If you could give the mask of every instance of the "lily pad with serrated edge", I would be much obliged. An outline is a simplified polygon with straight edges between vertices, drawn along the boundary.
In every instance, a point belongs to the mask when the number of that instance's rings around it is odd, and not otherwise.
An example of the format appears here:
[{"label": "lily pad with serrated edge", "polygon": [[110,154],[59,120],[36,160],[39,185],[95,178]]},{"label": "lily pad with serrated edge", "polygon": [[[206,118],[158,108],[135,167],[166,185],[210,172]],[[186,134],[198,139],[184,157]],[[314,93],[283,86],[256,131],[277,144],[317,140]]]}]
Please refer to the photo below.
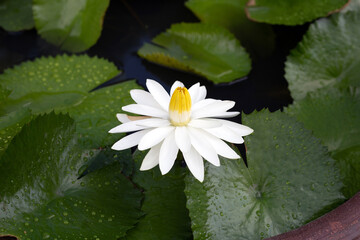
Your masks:
[{"label": "lily pad with serrated edge", "polygon": [[285,111],[296,118],[305,125],[306,128],[313,131],[314,135],[320,139],[324,145],[328,147],[329,151],[334,152],[343,150],[360,144],[360,104],[359,106],[360,96],[356,94],[352,94],[347,91],[342,91],[335,88],[325,88],[308,94],[308,96],[301,100],[296,102],[288,107]]},{"label": "lily pad with serrated edge", "polygon": [[263,22],[271,24],[294,25],[300,25],[309,22],[318,18],[325,17],[330,14],[340,9],[350,1],[348,0],[319,0],[315,1],[309,0],[293,0],[289,1],[277,0],[270,1],[264,0],[250,0],[247,5],[246,11],[249,18],[254,21]]},{"label": "lily pad with serrated edge", "polygon": [[38,32],[44,39],[66,51],[75,52],[81,52],[93,46],[97,41],[101,34],[104,15],[109,4],[109,0],[103,0],[101,1],[93,0],[73,1],[63,0],[54,1],[42,0],[33,0],[33,10],[35,25]]},{"label": "lily pad with serrated edge", "polygon": [[129,231],[125,239],[128,240],[141,240],[145,239],[150,240],[166,240],[170,239],[175,240],[179,240],[192,239],[190,221],[186,207],[186,198],[183,191],[185,186],[183,178],[184,179],[186,169],[179,167],[180,163],[177,161],[170,172],[163,176],[161,174],[158,167],[143,172],[139,170],[142,161],[146,154],[146,152],[135,151],[134,156],[135,169],[132,181],[144,190],[144,201],[141,209],[145,214],[136,227]]},{"label": "lily pad with serrated edge", "polygon": [[342,175],[343,179],[344,187],[343,192],[346,197],[350,198],[360,191],[360,145],[343,150],[333,155],[334,159],[336,159]]},{"label": "lily pad with serrated edge", "polygon": [[2,158],[0,164],[1,171],[0,180],[1,197],[0,202],[0,235],[12,235],[22,239],[82,239],[86,238],[115,239],[124,236],[126,232],[134,226],[141,215],[140,209],[141,194],[128,179],[121,175],[119,165],[115,164],[87,175],[80,179],[78,177],[83,165],[93,157],[97,155],[99,151],[90,151],[80,148],[77,142],[77,136],[75,132],[75,125],[72,119],[64,115],[55,115],[54,113],[37,118],[23,128],[21,132],[15,137]]},{"label": "lily pad with serrated edge", "polygon": [[272,113],[265,110],[244,117],[244,124],[254,129],[254,133],[246,138],[248,168],[246,168],[242,160],[235,160],[221,159],[221,166],[218,167],[205,163],[205,181],[201,183],[188,176],[186,182],[187,206],[189,210],[195,239],[261,239],[291,230],[304,224],[324,213],[324,209],[328,210],[338,204],[343,200],[339,171],[335,166],[335,162],[316,138],[298,122],[284,113],[278,112]]},{"label": "lily pad with serrated edge", "polygon": [[149,61],[172,68],[190,72],[203,76],[215,83],[230,82],[245,76],[248,74],[251,68],[251,62],[247,53],[241,46],[238,40],[226,29],[215,25],[200,23],[182,23],[180,24],[173,24],[165,33],[161,33],[152,40],[152,44],[146,43],[138,52],[139,55]]},{"label": "lily pad with serrated edge", "polygon": [[295,100],[299,100],[305,97],[308,92],[312,92],[328,86],[334,86],[342,89],[350,87],[351,88],[360,86],[360,31],[359,27],[360,21],[360,14],[356,11],[352,11],[345,13],[340,13],[332,16],[328,19],[321,19],[312,24],[303,39],[294,50],[292,50],[286,62],[285,73],[285,77],[289,84],[291,95]]},{"label": "lily pad with serrated edge", "polygon": [[188,0],[185,4],[202,22],[206,23],[215,24],[226,28],[235,35],[250,54],[254,61],[254,57],[261,56],[263,57],[271,54],[275,47],[275,35],[270,25],[250,21],[245,14],[245,7],[248,0]]},{"label": "lily pad with serrated edge", "polygon": [[30,29],[34,27],[34,23],[32,9],[32,0],[2,0],[0,3],[0,27],[4,28],[7,31],[18,31]]},{"label": "lily pad with serrated edge", "polygon": [[[88,147],[98,147],[107,145],[116,140],[115,135],[108,134],[107,131],[116,125],[118,121],[115,116],[117,112],[121,112],[121,107],[132,102],[128,91],[139,86],[133,81],[109,87],[89,93],[89,91],[110,79],[119,73],[116,67],[111,63],[103,59],[93,58],[86,56],[70,56],[64,55],[55,57],[43,58],[38,59],[32,62],[26,62],[11,69],[6,70],[0,77],[0,85],[7,89],[11,90],[11,94],[1,102],[0,115],[20,115],[19,111],[25,106],[30,109],[33,114],[45,113],[55,110],[58,112],[69,112],[78,124],[78,130],[82,135],[85,141],[89,143]],[[2,129],[1,136],[9,140],[20,130],[22,125],[20,123],[20,127],[10,131]],[[18,124],[13,117],[13,125]],[[4,118],[0,118],[0,125]]]}]

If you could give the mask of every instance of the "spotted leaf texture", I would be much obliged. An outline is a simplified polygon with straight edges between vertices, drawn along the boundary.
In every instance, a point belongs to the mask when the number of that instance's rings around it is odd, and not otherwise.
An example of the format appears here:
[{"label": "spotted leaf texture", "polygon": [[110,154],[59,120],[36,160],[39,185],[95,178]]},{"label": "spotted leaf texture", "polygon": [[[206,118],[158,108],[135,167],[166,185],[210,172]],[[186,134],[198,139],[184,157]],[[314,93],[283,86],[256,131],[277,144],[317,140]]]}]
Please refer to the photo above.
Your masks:
[{"label": "spotted leaf texture", "polygon": [[[115,65],[103,59],[89,57],[84,55],[80,56],[70,56],[64,55],[62,56],[36,59],[34,62],[26,62],[11,69],[7,69],[4,73],[0,75],[0,86],[11,91],[10,95],[3,100],[0,107],[0,152],[5,149],[11,139],[21,128],[23,124],[29,120],[23,113],[25,107],[33,114],[39,114],[53,111],[67,113],[68,111],[78,124],[77,130],[82,136],[89,147],[97,147],[104,146],[113,142],[117,137],[106,132],[119,123],[115,116],[117,112],[121,112],[121,106],[132,103],[129,93],[129,89],[139,88],[137,84],[133,81],[127,82],[102,89],[89,93],[89,91],[120,73]],[[8,126],[16,126],[9,129]]]},{"label": "spotted leaf texture", "polygon": [[340,203],[343,199],[339,172],[335,165],[335,161],[329,157],[326,150],[315,137],[298,122],[284,113],[280,112],[270,113],[266,110],[244,116],[244,123],[254,129],[254,133],[246,137],[247,157],[249,168],[246,168],[242,160],[235,160],[221,159],[221,167],[216,167],[210,164],[206,164],[204,183],[199,183],[190,176],[186,177],[186,185],[187,205],[189,209],[195,239],[261,239],[282,233],[303,225]]},{"label": "spotted leaf texture", "polygon": [[77,143],[77,135],[75,131],[75,125],[72,119],[65,115],[56,115],[52,113],[48,115],[38,117],[23,128],[21,132],[15,137],[1,159],[0,164],[1,173],[0,178],[0,235],[12,235],[22,239],[116,239],[124,236],[127,230],[131,229],[142,215],[140,211],[141,194],[128,179],[124,177],[118,164],[111,165],[78,179],[83,165],[97,155],[98,151],[83,150]]}]

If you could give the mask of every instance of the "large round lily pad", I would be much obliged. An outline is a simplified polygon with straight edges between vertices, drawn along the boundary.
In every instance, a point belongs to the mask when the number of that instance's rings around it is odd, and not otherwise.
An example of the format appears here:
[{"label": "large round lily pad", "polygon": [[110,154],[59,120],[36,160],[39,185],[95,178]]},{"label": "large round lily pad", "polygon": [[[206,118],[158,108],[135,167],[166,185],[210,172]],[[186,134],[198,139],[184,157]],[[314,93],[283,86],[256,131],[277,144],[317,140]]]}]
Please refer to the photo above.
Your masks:
[{"label": "large round lily pad", "polygon": [[246,168],[242,160],[235,160],[221,159],[221,167],[216,167],[210,164],[206,164],[205,179],[202,184],[190,177],[186,178],[186,193],[188,200],[187,204],[192,222],[192,227],[195,239],[260,239],[279,234],[300,226],[324,213],[330,207],[340,203],[343,199],[341,192],[342,183],[340,181],[339,171],[335,166],[335,161],[328,155],[326,150],[314,136],[299,123],[284,113],[279,112],[271,113],[264,111],[245,116],[244,123],[254,129],[254,133],[245,139],[249,169]]},{"label": "large round lily pad", "polygon": [[[28,109],[33,114],[37,114],[49,112],[55,110],[58,112],[69,112],[78,124],[77,130],[81,134],[89,147],[96,147],[105,146],[114,142],[117,136],[108,134],[108,130],[115,126],[119,122],[116,118],[116,113],[121,112],[121,107],[132,102],[128,90],[140,87],[133,81],[115,85],[89,93],[89,91],[120,73],[115,65],[105,60],[94,57],[92,58],[84,55],[80,56],[70,56],[64,55],[55,57],[43,58],[38,59],[32,62],[26,62],[11,69],[7,69],[4,73],[0,75],[0,85],[5,89],[11,90],[9,97],[7,92],[1,93],[3,99],[0,106],[0,143],[2,143],[0,149],[0,155],[15,134],[20,130],[24,123],[29,120],[30,114],[24,115],[24,109]],[[10,126],[16,126],[12,128],[7,128]]]},{"label": "large round lily pad", "polygon": [[292,97],[296,100],[304,98],[308,92],[312,92],[318,89],[328,86],[334,86],[341,89],[351,87],[360,87],[360,28],[358,27],[360,23],[360,14],[356,11],[348,11],[350,12],[337,14],[327,19],[321,19],[312,24],[303,39],[299,44],[291,53],[287,60],[285,69],[286,73],[285,76],[288,82]]},{"label": "large round lily pad", "polygon": [[141,197],[141,192],[133,186],[131,182],[121,174],[121,170],[118,164],[112,165],[78,179],[84,165],[92,158],[97,155],[97,151],[83,150],[77,143],[77,136],[73,120],[64,115],[51,114],[37,118],[23,128],[21,132],[13,140],[1,159],[0,164],[1,173],[0,180],[1,197],[0,202],[0,235],[12,235],[22,239],[116,239],[124,236],[126,232],[133,227],[141,215],[140,209]]}]

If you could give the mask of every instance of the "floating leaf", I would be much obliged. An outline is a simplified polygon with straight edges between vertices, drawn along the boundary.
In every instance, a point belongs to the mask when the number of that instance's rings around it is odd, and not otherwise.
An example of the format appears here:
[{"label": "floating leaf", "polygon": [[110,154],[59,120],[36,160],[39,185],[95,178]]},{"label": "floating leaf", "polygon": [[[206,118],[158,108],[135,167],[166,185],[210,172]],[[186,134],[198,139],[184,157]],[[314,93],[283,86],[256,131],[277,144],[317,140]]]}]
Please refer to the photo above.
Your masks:
[{"label": "floating leaf", "polygon": [[4,28],[7,31],[19,31],[33,28],[34,26],[33,16],[32,9],[32,0],[0,0],[0,27]]},{"label": "floating leaf", "polygon": [[145,239],[150,240],[169,240],[167,239],[177,240],[192,239],[190,221],[186,207],[186,198],[183,191],[185,186],[183,179],[185,171],[178,166],[173,168],[170,172],[164,176],[162,176],[158,168],[143,172],[139,170],[142,161],[146,153],[137,151],[134,155],[135,167],[135,173],[132,179],[137,185],[144,189],[145,196],[141,210],[145,212],[145,216],[140,221],[134,229],[130,230],[126,238],[128,240],[141,240]]},{"label": "floating leaf", "polygon": [[200,183],[190,176],[186,177],[186,193],[188,200],[187,204],[192,222],[192,227],[195,239],[261,239],[287,231],[300,226],[317,217],[330,207],[335,205],[342,201],[343,197],[340,191],[342,186],[338,171],[335,167],[335,161],[329,157],[325,149],[315,137],[298,122],[284,113],[279,112],[271,113],[264,111],[245,116],[244,123],[254,129],[254,133],[246,138],[247,156],[249,168],[246,168],[242,160],[235,160],[221,159],[221,167],[216,167],[210,164],[206,164],[204,183]]},{"label": "floating leaf", "polygon": [[356,95],[352,95],[346,91],[341,91],[334,88],[327,89],[322,89],[315,92],[311,93],[305,98],[289,106],[286,110],[288,113],[294,116],[300,121],[304,123],[305,127],[313,131],[315,136],[322,140],[323,144],[328,147],[329,151],[340,151],[360,144],[360,104],[359,106],[360,96]]},{"label": "floating leaf", "polygon": [[337,161],[340,168],[343,179],[344,187],[343,192],[346,198],[350,198],[360,191],[360,145],[358,145],[342,151],[337,153],[333,156]]},{"label": "floating leaf", "polygon": [[318,18],[327,16],[328,15],[344,6],[349,0],[319,0],[315,1],[309,0],[297,0],[285,1],[279,0],[275,1],[259,0],[249,0],[248,6],[246,10],[249,18],[255,21],[268,23],[272,24],[295,25],[300,25],[306,22],[309,22]]},{"label": "floating leaf", "polygon": [[262,56],[267,56],[272,52],[275,46],[275,35],[272,30],[271,26],[251,21],[248,19],[245,13],[245,7],[248,0],[188,0],[185,4],[202,22],[207,23],[216,24],[224,27],[231,31],[240,41],[243,46],[251,53]]},{"label": "floating leaf", "polygon": [[360,185],[356,179],[360,178],[359,172],[360,168],[359,146],[360,142],[360,128],[359,124],[360,120],[360,95],[352,95],[347,91],[341,91],[334,88],[325,88],[308,94],[305,98],[289,106],[286,110],[289,114],[293,115],[300,121],[304,123],[305,127],[313,131],[314,135],[321,139],[324,145],[332,152],[334,157],[337,161],[344,179],[344,195],[348,198],[352,197],[356,192],[360,190]]},{"label": "floating leaf", "polygon": [[[33,62],[27,62],[13,68],[6,70],[4,74],[0,75],[0,85],[7,89],[11,90],[11,94],[1,103],[0,111],[0,115],[9,115],[20,116],[22,112],[16,113],[25,107],[31,110],[33,114],[45,113],[55,110],[58,112],[69,112],[78,124],[78,130],[83,136],[89,147],[98,147],[107,145],[115,140],[117,136],[108,134],[108,130],[115,126],[118,122],[115,116],[117,112],[121,112],[121,106],[132,102],[128,90],[138,87],[134,81],[124,83],[89,93],[88,92],[100,84],[112,78],[119,72],[115,66],[104,59],[92,58],[85,56],[67,56],[66,55],[53,58],[42,58],[38,59]],[[16,128],[6,130],[0,129],[1,133],[0,138],[5,136],[10,139],[22,128],[20,122],[25,122],[19,118],[12,118],[12,123]],[[0,127],[2,123],[6,118],[0,118]]]},{"label": "floating leaf", "polygon": [[100,1],[96,0],[84,0],[80,1],[64,0],[51,1],[45,0],[33,0],[33,10],[36,29],[41,36],[49,42],[65,50],[72,52],[80,52],[85,50],[94,45],[100,36],[102,28],[103,19],[107,8],[109,4],[109,0],[104,0]]},{"label": "floating leaf", "polygon": [[312,24],[301,42],[291,53],[286,63],[285,76],[288,82],[292,97],[296,100],[304,98],[308,92],[311,92],[326,86],[335,86],[341,88],[346,88],[349,86],[356,87],[360,87],[360,28],[358,27],[360,23],[360,15],[356,12],[349,12],[335,15],[328,19],[321,19]]},{"label": "floating leaf", "polygon": [[133,101],[129,93],[129,90],[139,88],[135,81],[131,81],[114,85],[110,87],[105,87],[90,93],[87,96],[81,103],[62,112],[69,112],[70,116],[73,117],[77,124],[77,131],[81,134],[88,146],[105,146],[113,143],[121,137],[117,134],[109,134],[108,131],[115,126],[120,124],[116,117],[116,114],[122,112],[121,107],[133,102]]},{"label": "floating leaf", "polygon": [[4,115],[0,115],[0,157],[4,151],[10,143],[13,137],[21,130],[22,126],[31,120],[31,111],[27,108],[21,108],[17,111],[15,111]]},{"label": "floating leaf", "polygon": [[23,128],[21,132],[14,139],[1,159],[0,166],[1,171],[0,178],[1,199],[0,204],[0,235],[13,235],[21,239],[91,239],[95,238],[104,239],[116,239],[125,235],[126,231],[133,227],[141,215],[140,211],[141,193],[125,177],[121,175],[119,165],[115,164],[111,166],[89,174],[82,178],[78,179],[80,169],[88,160],[97,154],[97,152],[82,150],[77,144],[74,122],[67,116],[51,114],[37,118]]},{"label": "floating leaf", "polygon": [[215,83],[228,82],[238,79],[248,74],[251,67],[251,63],[248,55],[234,36],[227,30],[219,26],[201,23],[182,23],[173,25],[166,32],[157,36],[152,40],[153,44],[146,44],[137,52],[140,56],[148,60],[165,66],[195,73],[205,77]]}]

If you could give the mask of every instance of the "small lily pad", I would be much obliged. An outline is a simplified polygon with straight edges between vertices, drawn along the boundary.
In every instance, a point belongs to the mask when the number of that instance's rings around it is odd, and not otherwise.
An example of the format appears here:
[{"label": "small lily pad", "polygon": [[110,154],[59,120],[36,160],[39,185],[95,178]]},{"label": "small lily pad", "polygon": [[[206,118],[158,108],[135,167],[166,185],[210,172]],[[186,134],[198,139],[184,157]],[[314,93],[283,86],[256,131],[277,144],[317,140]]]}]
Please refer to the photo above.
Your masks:
[{"label": "small lily pad", "polygon": [[342,186],[339,173],[334,160],[330,158],[326,150],[314,136],[293,118],[284,113],[278,112],[272,113],[264,110],[244,117],[244,123],[254,129],[254,133],[245,139],[247,150],[248,169],[241,160],[235,160],[221,159],[221,167],[216,167],[210,164],[205,163],[205,181],[201,183],[188,176],[186,178],[186,184],[187,206],[190,212],[194,239],[261,239],[282,233],[303,225],[324,213],[324,209],[328,210],[341,202],[343,198],[341,191]]},{"label": "small lily pad", "polygon": [[80,52],[86,50],[96,43],[101,33],[104,15],[109,4],[109,0],[84,0],[80,1],[64,0],[51,1],[45,0],[33,0],[33,10],[36,29],[41,36],[49,42],[65,50],[72,52]]},{"label": "small lily pad", "polygon": [[98,151],[83,150],[77,143],[77,138],[74,121],[66,115],[55,115],[54,113],[37,118],[23,128],[21,132],[15,137],[2,157],[0,164],[1,173],[0,180],[1,197],[0,202],[0,235],[12,235],[22,239],[91,239],[95,238],[104,239],[115,239],[125,236],[126,232],[134,226],[140,217],[141,192],[135,188],[131,182],[120,173],[121,169],[118,164],[109,166],[78,179],[81,167],[98,154]]},{"label": "small lily pad", "polygon": [[34,27],[33,15],[32,10],[32,0],[0,0],[0,27],[4,28],[7,31],[18,31],[30,29]]},{"label": "small lily pad", "polygon": [[292,97],[296,100],[304,98],[308,92],[312,92],[328,86],[334,86],[341,89],[348,88],[360,87],[360,28],[358,27],[360,23],[360,14],[356,11],[350,11],[346,13],[340,13],[332,16],[328,19],[321,19],[312,24],[303,39],[299,44],[291,53],[287,60],[285,69],[286,73],[285,76],[288,82]]},{"label": "small lily pad", "polygon": [[219,26],[202,23],[183,23],[172,25],[170,29],[154,38],[151,45],[147,43],[137,52],[140,56],[152,62],[169,67],[198,74],[207,78],[215,83],[228,82],[238,79],[248,74],[251,68],[251,62],[248,55],[237,39],[227,30]]},{"label": "small lily pad", "polygon": [[186,206],[186,198],[184,192],[185,185],[183,180],[185,175],[186,169],[180,167],[178,162],[168,174],[162,176],[158,168],[156,167],[150,170],[142,172],[139,169],[146,152],[142,152],[136,151],[134,155],[135,167],[135,172],[132,179],[139,187],[143,188],[145,196],[141,210],[146,214],[140,221],[135,228],[129,231],[128,235],[126,237],[127,240],[141,240],[145,239],[150,240],[166,240],[170,239],[175,240],[179,240],[192,239],[190,220]]},{"label": "small lily pad", "polygon": [[277,0],[273,1],[263,0],[251,0],[248,2],[248,6],[246,10],[249,18],[255,21],[268,23],[272,24],[295,25],[300,25],[306,22],[309,22],[318,18],[324,17],[337,10],[343,7],[349,0],[319,0],[315,1],[309,0],[295,0],[287,1]]}]

